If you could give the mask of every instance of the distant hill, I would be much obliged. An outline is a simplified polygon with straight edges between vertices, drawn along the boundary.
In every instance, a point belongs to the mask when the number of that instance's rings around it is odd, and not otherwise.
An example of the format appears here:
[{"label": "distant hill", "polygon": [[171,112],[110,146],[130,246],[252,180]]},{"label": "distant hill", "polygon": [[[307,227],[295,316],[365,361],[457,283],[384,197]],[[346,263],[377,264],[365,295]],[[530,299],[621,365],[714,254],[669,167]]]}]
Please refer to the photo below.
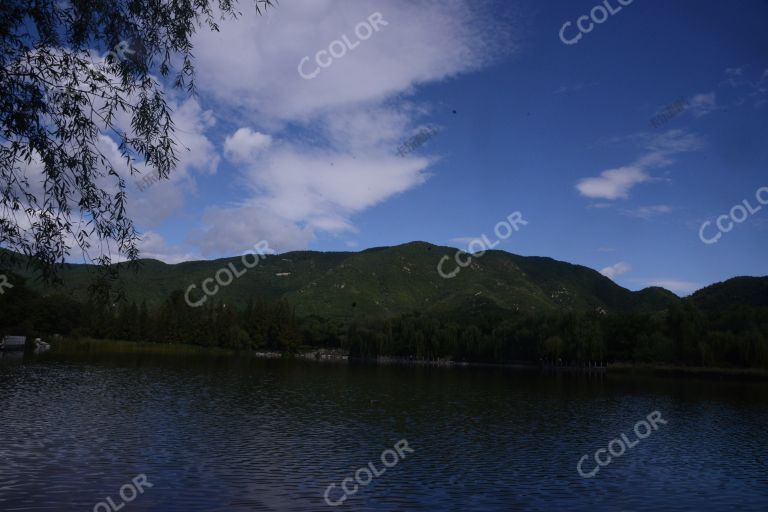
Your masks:
[{"label": "distant hill", "polygon": [[694,293],[689,300],[702,310],[714,310],[742,304],[760,307],[768,307],[768,277],[750,277],[742,276],[708,286]]},{"label": "distant hill", "polygon": [[[607,312],[650,312],[663,310],[682,300],[663,288],[649,288],[636,292],[625,289],[593,269],[543,257],[525,257],[501,251],[489,251],[450,279],[441,278],[436,268],[443,255],[448,257],[443,270],[449,273],[457,267],[454,261],[455,249],[422,242],[413,242],[397,246],[368,249],[360,252],[329,252],[299,251],[269,256],[219,292],[215,298],[239,306],[258,298],[284,298],[295,304],[300,315],[316,314],[331,317],[355,315],[387,316],[416,311],[439,314],[481,307],[524,312],[601,310]],[[188,262],[171,265],[154,260],[141,260],[139,270],[121,272],[127,298],[138,303],[145,300],[151,306],[159,304],[175,290],[186,290],[192,283],[197,285],[231,263],[237,269],[244,269],[240,257],[205,261]],[[700,290],[691,300],[714,307],[722,301],[768,304],[768,278],[738,278]],[[65,284],[55,289],[45,288],[29,279],[29,286],[45,294],[62,293],[84,300],[95,269],[88,265],[67,265],[60,274]]]}]

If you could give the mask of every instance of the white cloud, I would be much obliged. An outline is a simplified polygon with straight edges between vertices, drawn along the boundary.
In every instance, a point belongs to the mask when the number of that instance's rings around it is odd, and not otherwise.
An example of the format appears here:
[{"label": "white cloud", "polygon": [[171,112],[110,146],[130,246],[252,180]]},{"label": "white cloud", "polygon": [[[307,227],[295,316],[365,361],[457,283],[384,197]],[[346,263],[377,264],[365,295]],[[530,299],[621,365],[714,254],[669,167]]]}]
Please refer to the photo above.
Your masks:
[{"label": "white cloud", "polygon": [[696,117],[702,117],[718,109],[716,102],[716,95],[713,91],[709,93],[694,95],[689,101],[688,110]]},{"label": "white cloud", "polygon": [[268,148],[272,143],[272,136],[254,131],[244,126],[225,139],[224,146],[225,155],[229,158],[237,162],[246,162],[255,158],[258,153]]},{"label": "white cloud", "polygon": [[213,143],[206,135],[206,131],[216,126],[216,121],[213,111],[204,109],[195,97],[184,99],[181,103],[176,100],[170,102],[170,106],[173,110],[173,118],[176,129],[174,137],[178,144],[176,150],[179,161],[173,174],[178,176],[171,176],[171,180],[186,178],[190,171],[194,171],[204,174],[216,174],[220,157]]},{"label": "white cloud", "polygon": [[667,214],[672,212],[672,207],[665,205],[653,205],[651,206],[645,206],[630,210],[621,210],[622,213],[629,216],[645,219],[649,219],[661,215]]},{"label": "white cloud", "polygon": [[[121,255],[114,240],[110,239],[100,239],[95,229],[80,215],[74,214],[71,218],[72,224],[71,233],[63,230],[57,235],[61,237],[61,242],[69,248],[69,256],[64,259],[70,262],[92,263],[100,257],[109,257],[111,262],[125,261],[125,257]],[[57,223],[62,217],[62,213],[55,209],[51,211],[30,207],[15,211],[8,208],[0,209],[0,220],[10,220],[19,230],[19,236],[24,242],[34,244],[36,227],[50,222]],[[58,243],[59,239],[52,239],[52,243]]]},{"label": "white cloud", "polygon": [[[204,227],[191,238],[205,255],[243,249],[263,238],[279,251],[304,248],[320,233],[356,233],[353,216],[427,181],[434,157],[395,157],[396,146],[429,114],[429,106],[414,104],[408,99],[419,85],[436,82],[480,68],[514,48],[507,28],[487,13],[484,1],[470,3],[464,0],[410,2],[395,0],[384,4],[370,0],[343,2],[296,0],[272,8],[268,22],[248,11],[236,21],[222,21],[220,32],[199,31],[195,39],[197,84],[202,92],[232,113],[238,130],[224,140],[224,154],[238,165],[235,171],[244,195],[235,204],[210,206],[203,212]],[[346,34],[354,45],[354,27],[378,11],[386,22],[380,30],[325,68],[311,81],[301,78],[297,68],[304,55],[311,58],[306,65],[311,71],[315,54]]]},{"label": "white cloud", "polygon": [[754,100],[754,107],[759,108],[767,102],[765,96],[768,91],[768,69],[763,70],[762,74],[756,80],[751,80],[747,77],[742,68],[727,68],[725,71],[726,78],[724,82],[734,89],[740,89],[741,94],[735,102],[735,106],[739,106],[750,100]]},{"label": "white cloud", "polygon": [[198,259],[201,259],[198,254],[188,252],[177,246],[170,246],[161,235],[155,232],[149,231],[142,234],[140,242],[138,244],[142,258],[155,259],[171,264]]},{"label": "white cloud", "polygon": [[691,152],[699,149],[703,146],[703,142],[697,135],[685,132],[684,130],[675,129],[650,137],[645,144],[647,152],[640,157],[635,164],[644,167],[652,168],[663,167],[673,164],[675,161],[672,157],[682,153]]},{"label": "white cloud", "polygon": [[[136,186],[146,176],[156,176],[156,171],[149,169],[142,161],[135,161],[134,166],[143,173],[131,175],[126,161],[113,137],[101,133],[96,137],[95,148],[111,163],[119,177],[107,175],[104,166],[98,166],[97,170],[101,175],[94,178],[99,187],[113,195],[118,191],[118,178],[124,179],[128,198],[126,209],[128,215],[139,228],[155,226],[184,207],[186,194],[195,190],[194,174],[212,174],[216,172],[220,158],[217,151],[205,132],[216,124],[212,111],[203,109],[196,98],[189,98],[179,102],[175,91],[169,91],[167,102],[173,113],[175,128],[175,150],[178,161],[176,167],[166,180],[158,180],[141,193]],[[28,165],[24,165],[24,174],[28,179],[31,193],[41,201],[45,195],[43,167],[38,154],[34,152]],[[132,133],[130,113],[117,110],[115,126],[127,133]],[[73,196],[69,199],[72,212],[79,212],[79,197]]]},{"label": "white cloud", "polygon": [[[271,13],[270,24],[248,9],[238,19],[221,21],[219,32],[199,31],[194,41],[199,87],[226,105],[237,105],[250,111],[277,120],[306,120],[318,114],[353,104],[380,102],[397,94],[410,91],[414,86],[439,80],[483,66],[505,51],[513,47],[505,27],[484,12],[483,3],[458,0],[413,2],[405,0],[393,0],[383,4],[374,0],[358,0],[354,2],[333,2],[325,0],[295,0],[281,3]],[[311,80],[302,79],[298,71],[299,62],[307,55],[311,62],[304,64],[310,72],[319,66],[313,63],[316,53],[345,36],[354,47]],[[358,40],[354,27],[378,11],[386,23],[367,40]]]},{"label": "white cloud", "polygon": [[655,286],[664,288],[680,296],[688,295],[703,287],[700,283],[671,279],[665,279],[651,279],[642,281],[643,285],[648,287]]},{"label": "white cloud", "polygon": [[611,279],[615,279],[615,278],[632,270],[632,266],[624,262],[619,262],[611,266],[603,268],[600,272],[603,275]]},{"label": "white cloud", "polygon": [[199,246],[204,256],[241,254],[252,248],[261,241],[266,241],[269,248],[276,252],[283,252],[305,248],[314,238],[313,230],[308,227],[300,227],[295,223],[278,218],[265,209],[255,205],[227,208],[213,207],[206,210],[202,219],[202,230],[192,235],[192,242]]},{"label": "white cloud", "polygon": [[576,186],[582,195],[592,198],[599,198],[612,200],[620,198],[627,198],[629,190],[637,184],[650,180],[651,177],[643,170],[637,167],[624,167],[616,169],[612,169],[601,172],[600,177],[586,178],[582,179]]},{"label": "white cloud", "polygon": [[[242,251],[264,238],[279,250],[306,248],[318,232],[355,233],[353,216],[424,183],[437,157],[395,156],[397,146],[428,119],[430,106],[412,101],[417,88],[473,72],[516,50],[509,19],[502,19],[487,0],[410,0],[335,2],[324,0],[292,0],[266,10],[267,16],[256,16],[253,9],[244,9],[237,20],[221,19],[219,31],[199,30],[193,37],[198,96],[183,100],[175,89],[166,90],[176,127],[178,167],[168,180],[156,182],[140,193],[134,185],[142,177],[120,172],[129,185],[129,214],[145,232],[144,255],[171,260],[191,254],[220,254]],[[242,185],[236,197],[197,196],[202,227],[189,234],[184,250],[167,244],[156,232],[161,222],[183,209],[190,195],[198,193],[196,176],[217,173],[222,152],[231,162],[234,182]],[[353,41],[355,25],[379,11],[387,24],[311,80],[300,78],[297,65],[305,55],[311,57],[345,35]],[[227,137],[216,147],[208,136],[218,126],[214,111],[226,122]],[[122,160],[113,141],[103,141],[116,165]],[[130,116],[119,117],[117,125],[130,131]]]},{"label": "white cloud", "polygon": [[[182,209],[188,196],[196,191],[196,175],[211,175],[217,172],[220,159],[219,153],[206,133],[217,124],[212,111],[203,108],[197,98],[191,97],[179,102],[176,91],[169,91],[168,105],[173,110],[175,150],[178,163],[167,179],[158,179],[156,170],[147,168],[142,161],[135,165],[143,173],[131,175],[114,139],[105,135],[99,136],[98,149],[111,161],[120,176],[125,180],[128,198],[127,212],[139,229],[153,228]],[[106,176],[98,181],[106,190],[117,191],[112,177]],[[123,113],[118,120],[118,125],[125,127],[130,126],[130,118]],[[150,183],[142,181],[147,177],[151,178]]]},{"label": "white cloud", "polygon": [[405,159],[386,155],[374,155],[357,158],[334,152],[305,152],[289,149],[275,153],[263,166],[254,166],[248,174],[254,194],[252,201],[261,204],[277,215],[290,221],[317,224],[320,218],[324,224],[329,224],[329,219],[339,219],[338,228],[328,230],[347,230],[350,215],[361,211],[377,204],[396,194],[403,192],[425,181],[427,177],[424,173],[429,161],[422,158]]},{"label": "white cloud", "polygon": [[[219,159],[214,147],[203,131],[215,124],[211,112],[203,110],[193,97],[179,104],[171,96],[168,103],[174,111],[174,119],[177,131],[175,136],[178,161],[176,168],[167,179],[155,182],[142,193],[135,186],[143,177],[154,172],[148,169],[143,162],[135,162],[135,167],[144,172],[140,175],[131,175],[125,159],[121,154],[118,145],[112,137],[102,134],[96,136],[95,147],[114,167],[118,177],[105,174],[103,166],[96,169],[103,174],[94,178],[99,187],[113,195],[118,191],[118,178],[125,181],[127,197],[126,212],[138,229],[155,226],[184,207],[185,194],[195,190],[192,172],[207,173],[215,172]],[[84,251],[79,247],[78,238],[70,234],[65,235],[64,241],[71,249],[70,256],[65,260],[89,262],[102,255],[108,255],[113,262],[125,260],[112,240],[100,240],[96,232],[85,224],[78,203],[80,198],[74,194],[69,200],[75,234],[81,229],[91,233],[83,239],[91,246]],[[36,151],[32,156],[29,164],[24,167],[24,173],[28,180],[32,194],[40,201],[45,196],[43,167]],[[26,214],[16,217],[25,236],[31,237],[31,222],[39,220],[36,213]],[[115,119],[117,126],[130,131],[130,118],[121,112]],[[151,248],[148,253],[141,252],[143,257],[156,257]],[[141,249],[147,246],[139,242],[137,246]],[[190,256],[185,252],[183,257]]]},{"label": "white cloud", "polygon": [[673,156],[698,149],[702,146],[702,142],[696,135],[687,133],[682,130],[671,130],[656,136],[645,136],[645,152],[633,164],[603,171],[596,177],[583,178],[575,186],[584,197],[612,200],[628,198],[632,188],[641,183],[656,180],[649,174],[648,170],[668,166],[675,162]]},{"label": "white cloud", "polygon": [[334,233],[355,232],[351,216],[424,182],[427,178],[425,171],[429,160],[421,158],[403,158],[387,155],[377,155],[354,157],[336,152],[311,152],[285,146],[272,152],[269,157],[254,163],[242,171],[250,198],[238,205],[224,209],[215,207],[205,211],[204,220],[207,226],[199,240],[206,254],[240,248],[256,239],[266,239],[278,252],[302,248],[315,239],[315,232],[319,230]]},{"label": "white cloud", "polygon": [[[171,100],[176,128],[176,154],[178,161],[176,168],[170,173],[167,179],[157,179],[157,171],[147,168],[143,163],[136,165],[143,173],[131,175],[120,153],[116,142],[112,138],[101,135],[97,146],[110,160],[126,183],[127,194],[130,199],[127,204],[127,213],[139,229],[155,228],[182,209],[188,196],[196,192],[196,175],[209,175],[217,172],[220,156],[204,131],[216,125],[211,111],[202,109],[196,99],[191,98],[179,104]],[[103,189],[117,191],[112,177],[106,176],[98,180]],[[142,181],[147,177],[152,177],[149,183]]]}]

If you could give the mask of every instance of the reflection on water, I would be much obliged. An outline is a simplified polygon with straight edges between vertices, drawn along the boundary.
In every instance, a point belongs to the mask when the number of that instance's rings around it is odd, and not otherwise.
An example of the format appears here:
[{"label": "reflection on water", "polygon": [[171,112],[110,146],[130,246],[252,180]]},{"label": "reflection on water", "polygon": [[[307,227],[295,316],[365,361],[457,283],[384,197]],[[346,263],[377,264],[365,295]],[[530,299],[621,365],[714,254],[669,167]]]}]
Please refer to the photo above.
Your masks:
[{"label": "reflection on water", "polygon": [[[0,510],[89,511],[109,496],[120,506],[119,489],[142,473],[152,485],[123,508],[123,512],[230,510],[333,510],[322,498],[327,487],[348,477],[404,438],[414,452],[350,497],[338,510],[744,510],[765,510],[768,505],[768,387],[765,383],[688,380],[613,376],[553,375],[496,369],[376,366],[259,359],[192,348],[152,346],[148,348],[131,345],[73,345],[21,361],[0,360]],[[575,465],[657,409],[669,423],[589,479],[580,478]]]}]

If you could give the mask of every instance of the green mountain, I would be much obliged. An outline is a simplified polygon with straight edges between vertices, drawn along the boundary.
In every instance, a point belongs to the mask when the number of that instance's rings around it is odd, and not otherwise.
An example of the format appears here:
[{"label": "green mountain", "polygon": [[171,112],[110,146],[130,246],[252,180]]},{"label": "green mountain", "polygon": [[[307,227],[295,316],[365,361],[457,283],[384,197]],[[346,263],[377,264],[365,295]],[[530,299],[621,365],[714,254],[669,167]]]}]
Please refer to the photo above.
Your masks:
[{"label": "green mountain", "polygon": [[689,298],[698,308],[709,311],[723,309],[737,305],[749,305],[757,307],[768,307],[768,277],[750,277],[742,276],[708,286],[696,292]]},{"label": "green mountain", "polygon": [[[300,315],[315,314],[328,317],[347,317],[351,315],[387,316],[416,311],[438,314],[478,307],[525,312],[602,310],[608,312],[646,312],[663,310],[681,299],[663,288],[648,288],[637,292],[629,291],[592,269],[543,257],[526,257],[495,250],[474,258],[466,268],[459,268],[455,261],[456,249],[422,242],[413,242],[397,246],[374,248],[358,252],[326,252],[300,251],[268,256],[216,294],[215,299],[240,306],[258,298],[283,298],[295,305]],[[219,270],[230,266],[240,273],[246,268],[240,257],[205,261],[196,261],[170,265],[156,260],[141,260],[138,270],[122,269],[120,275],[127,300],[146,301],[150,307],[161,303],[175,290],[186,291],[191,284],[198,286],[190,295],[194,301],[201,297],[200,287],[204,279],[215,277]],[[29,278],[28,286],[44,294],[64,294],[83,301],[95,274],[94,266],[71,264],[61,271],[62,285],[51,289]],[[442,278],[438,271],[438,263],[445,257],[443,272],[449,275],[458,268],[459,272],[451,279]],[[20,268],[14,271],[28,278],[33,277]],[[226,281],[226,271],[218,275]]]}]

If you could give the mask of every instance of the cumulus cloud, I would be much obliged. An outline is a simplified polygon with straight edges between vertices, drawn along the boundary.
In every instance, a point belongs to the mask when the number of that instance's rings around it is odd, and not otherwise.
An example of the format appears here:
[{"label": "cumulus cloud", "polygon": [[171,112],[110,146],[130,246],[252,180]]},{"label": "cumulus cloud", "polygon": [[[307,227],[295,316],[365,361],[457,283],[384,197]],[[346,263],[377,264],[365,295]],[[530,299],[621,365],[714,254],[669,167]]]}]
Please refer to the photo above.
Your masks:
[{"label": "cumulus cloud", "polygon": [[301,227],[292,222],[281,219],[265,209],[255,205],[229,208],[215,207],[207,209],[203,216],[201,230],[193,235],[193,240],[201,249],[203,256],[241,254],[251,249],[259,242],[266,241],[270,249],[276,252],[283,252],[305,248],[314,238],[313,229],[306,227]]},{"label": "cumulus cloud", "polygon": [[[413,86],[439,80],[481,67],[512,46],[507,29],[484,11],[483,3],[458,0],[413,2],[405,0],[393,0],[384,4],[373,0],[358,0],[354,2],[336,2],[312,0],[295,0],[281,3],[271,14],[271,23],[249,11],[239,18],[220,22],[220,32],[199,31],[196,37],[195,48],[200,88],[227,105],[234,105],[276,120],[307,119],[317,114],[352,104],[378,102],[410,90]],[[309,56],[308,73],[320,67],[314,62],[317,52],[328,49],[333,41],[343,41],[344,36],[354,48],[335,59],[313,79],[305,80],[299,74],[298,67],[303,58]],[[383,21],[369,38],[361,41],[354,32],[358,23],[369,23],[374,13],[379,13]],[[493,38],[484,36],[489,29],[494,31]]]},{"label": "cumulus cloud", "polygon": [[[264,238],[278,250],[304,249],[321,233],[355,233],[354,216],[426,182],[437,155],[396,157],[396,147],[419,127],[429,122],[430,105],[412,100],[419,88],[481,69],[517,49],[509,19],[501,19],[489,0],[411,0],[336,2],[324,0],[292,0],[266,10],[267,16],[256,16],[253,9],[244,9],[238,20],[222,19],[219,31],[199,30],[193,37],[198,95],[184,100],[176,89],[165,90],[176,126],[178,167],[168,180],[155,181],[142,192],[135,188],[141,177],[119,171],[129,186],[129,214],[145,232],[141,247],[147,256],[169,261],[188,256],[224,254],[243,251]],[[239,186],[234,196],[196,195],[197,210],[186,214],[199,217],[200,228],[188,233],[183,247],[168,244],[158,233],[163,222],[188,206],[189,197],[198,193],[198,179],[218,172],[225,155],[229,181]],[[298,65],[306,56],[311,70],[317,53],[346,36],[354,45],[309,81],[299,76]],[[378,13],[378,29],[366,40],[357,40],[356,27]],[[102,143],[116,164],[122,160],[113,141],[105,137]],[[130,117],[119,117],[117,125],[130,131]]]},{"label": "cumulus cloud", "polygon": [[[229,205],[211,205],[203,210],[203,227],[191,239],[205,255],[240,250],[264,238],[278,251],[305,248],[321,232],[336,234],[356,232],[353,216],[424,183],[430,176],[428,169],[437,157],[395,156],[397,145],[429,115],[429,106],[416,104],[409,98],[420,85],[444,80],[479,68],[514,49],[508,29],[486,11],[484,1],[469,3],[463,0],[413,2],[397,0],[383,4],[374,1],[338,2],[299,0],[282,3],[270,13],[269,22],[248,12],[236,21],[222,21],[220,32],[200,31],[194,40],[199,89],[208,97],[232,113],[239,128],[224,139],[224,154],[235,164],[241,197]],[[314,73],[316,54],[344,36],[354,45],[310,80],[301,77],[297,66],[308,55],[305,67]],[[355,27],[362,22],[369,23],[377,12],[378,30],[365,40],[356,40]]]},{"label": "cumulus cloud", "polygon": [[[118,145],[114,138],[103,134],[98,137],[97,147],[113,165],[120,178],[125,180],[129,200],[127,204],[127,213],[140,229],[153,228],[183,208],[188,195],[196,191],[196,176],[212,175],[217,172],[220,161],[220,154],[206,132],[216,126],[216,120],[212,111],[203,108],[197,98],[179,99],[175,91],[169,91],[167,99],[169,106],[173,111],[175,130],[174,136],[177,165],[166,179],[159,179],[155,170],[147,167],[142,161],[134,165],[142,173],[131,175],[125,160],[120,153]],[[102,176],[98,182],[101,187],[113,193],[117,192],[115,178],[111,176]],[[129,131],[130,117],[123,113],[117,117],[117,125]]]},{"label": "cumulus cloud", "polygon": [[142,234],[141,240],[138,244],[142,258],[156,259],[166,263],[171,264],[198,259],[200,259],[199,254],[188,252],[181,247],[168,244],[162,235],[153,231],[149,231]]},{"label": "cumulus cloud", "polygon": [[243,127],[225,139],[224,146],[225,155],[232,160],[239,162],[245,162],[254,159],[258,153],[270,146],[273,138],[269,135],[254,131],[247,127]]},{"label": "cumulus cloud", "polygon": [[[168,101],[174,112],[175,133],[174,138],[176,142],[175,150],[178,161],[176,167],[166,179],[158,179],[156,171],[140,163],[136,166],[143,172],[139,175],[131,175],[120,153],[116,141],[110,137],[100,136],[98,147],[110,160],[126,183],[129,199],[127,213],[140,229],[154,229],[167,219],[183,209],[189,196],[197,191],[196,177],[216,174],[222,157],[206,132],[216,126],[216,120],[212,111],[202,107],[198,99],[194,98],[180,100],[171,94]],[[106,176],[98,182],[106,189],[116,191],[112,177]],[[126,119],[120,122],[130,122]]]},{"label": "cumulus cloud", "polygon": [[642,169],[638,167],[623,167],[621,168],[607,170],[602,172],[599,177],[587,178],[582,179],[577,185],[577,189],[586,197],[607,199],[611,200],[621,198],[627,198],[629,190],[636,185],[649,180],[650,176]]},{"label": "cumulus cloud", "polygon": [[[174,138],[177,166],[167,179],[157,180],[156,171],[147,167],[144,162],[134,160],[134,166],[142,173],[132,175],[124,157],[121,153],[116,139],[105,129],[95,138],[95,147],[113,167],[118,176],[107,174],[105,165],[97,164],[94,179],[99,187],[114,196],[118,191],[118,183],[120,179],[125,181],[128,200],[126,208],[127,214],[139,229],[155,226],[183,208],[186,194],[195,191],[194,174],[214,174],[217,170],[220,158],[218,152],[206,132],[215,126],[216,122],[211,110],[204,109],[195,97],[180,99],[176,90],[165,91],[168,105],[173,112],[175,128]],[[30,186],[29,190],[40,203],[45,196],[45,177],[39,155],[33,151],[29,162],[23,166],[23,172]],[[118,131],[133,134],[130,112],[118,110],[113,121]],[[69,206],[74,213],[80,211],[79,197],[71,196]],[[137,185],[146,177],[153,177],[152,185],[142,192]],[[69,242],[73,248],[74,260],[80,259],[81,254],[74,239]],[[98,109],[103,103],[97,98],[94,102],[94,109]],[[94,237],[91,244],[97,248],[101,242]],[[25,205],[35,210],[35,205]]]},{"label": "cumulus cloud", "polygon": [[[136,162],[134,166],[143,173],[132,175],[115,139],[103,133],[96,136],[95,147],[113,166],[118,176],[107,175],[103,166],[96,168],[102,175],[95,175],[95,181],[99,187],[114,196],[118,191],[118,180],[124,180],[129,199],[126,204],[126,215],[132,219],[139,230],[154,227],[183,208],[186,195],[195,190],[193,175],[215,173],[219,162],[218,153],[205,132],[216,124],[211,111],[203,109],[194,97],[180,102],[171,93],[168,100],[174,112],[177,165],[167,180],[156,180],[142,192],[137,185],[146,176],[156,176],[155,171],[150,169],[142,162]],[[112,241],[100,239],[95,231],[91,230],[80,215],[72,216],[74,230],[84,229],[88,234],[83,239],[89,247],[84,250],[79,246],[78,239],[70,234],[65,237],[65,242],[71,249],[68,261],[78,261],[89,262],[102,255],[108,255],[112,261],[121,261],[125,259]],[[30,186],[30,191],[40,202],[45,196],[45,185],[46,177],[38,154],[34,151],[28,164],[24,166],[24,173]],[[0,217],[14,218],[26,238],[31,236],[32,222],[38,222],[39,218],[33,205],[28,205],[21,215],[0,213]],[[130,132],[130,117],[122,111],[115,119],[117,126]],[[69,206],[72,212],[79,212],[79,199],[76,195],[69,198]],[[141,256],[156,257],[150,247],[150,252]],[[164,261],[173,260],[169,255]],[[191,254],[183,252],[183,258]]]},{"label": "cumulus cloud", "polygon": [[254,238],[265,238],[275,250],[281,251],[304,248],[313,240],[318,230],[337,234],[356,231],[351,219],[353,215],[382,202],[396,194],[404,192],[425,181],[428,176],[425,171],[429,162],[426,158],[402,158],[384,154],[355,157],[332,151],[308,150],[286,145],[270,153],[268,157],[253,162],[241,171],[249,198],[239,204],[225,209],[214,207],[207,209],[204,219],[207,227],[198,241],[206,254],[235,249],[253,242]]},{"label": "cumulus cloud", "polygon": [[[429,162],[423,158],[404,159],[385,155],[355,158],[346,155],[288,150],[274,155],[265,166],[255,168],[249,175],[254,191],[265,190],[265,194],[254,199],[278,215],[295,222],[304,221],[314,226],[322,219],[326,230],[348,230],[348,216],[377,204],[394,195],[405,191],[423,182],[427,177],[423,172]],[[337,223],[330,220],[338,219]]]},{"label": "cumulus cloud", "polygon": [[206,132],[217,125],[213,111],[202,107],[198,99],[194,97],[179,100],[175,96],[169,101],[169,105],[173,110],[173,118],[176,129],[174,136],[177,143],[176,151],[179,161],[171,179],[176,179],[180,180],[188,177],[189,173],[194,172],[204,174],[216,174],[221,157]]},{"label": "cumulus cloud", "polygon": [[624,262],[619,262],[615,264],[604,268],[599,272],[603,275],[611,279],[615,279],[615,278],[632,270],[632,266]]}]

